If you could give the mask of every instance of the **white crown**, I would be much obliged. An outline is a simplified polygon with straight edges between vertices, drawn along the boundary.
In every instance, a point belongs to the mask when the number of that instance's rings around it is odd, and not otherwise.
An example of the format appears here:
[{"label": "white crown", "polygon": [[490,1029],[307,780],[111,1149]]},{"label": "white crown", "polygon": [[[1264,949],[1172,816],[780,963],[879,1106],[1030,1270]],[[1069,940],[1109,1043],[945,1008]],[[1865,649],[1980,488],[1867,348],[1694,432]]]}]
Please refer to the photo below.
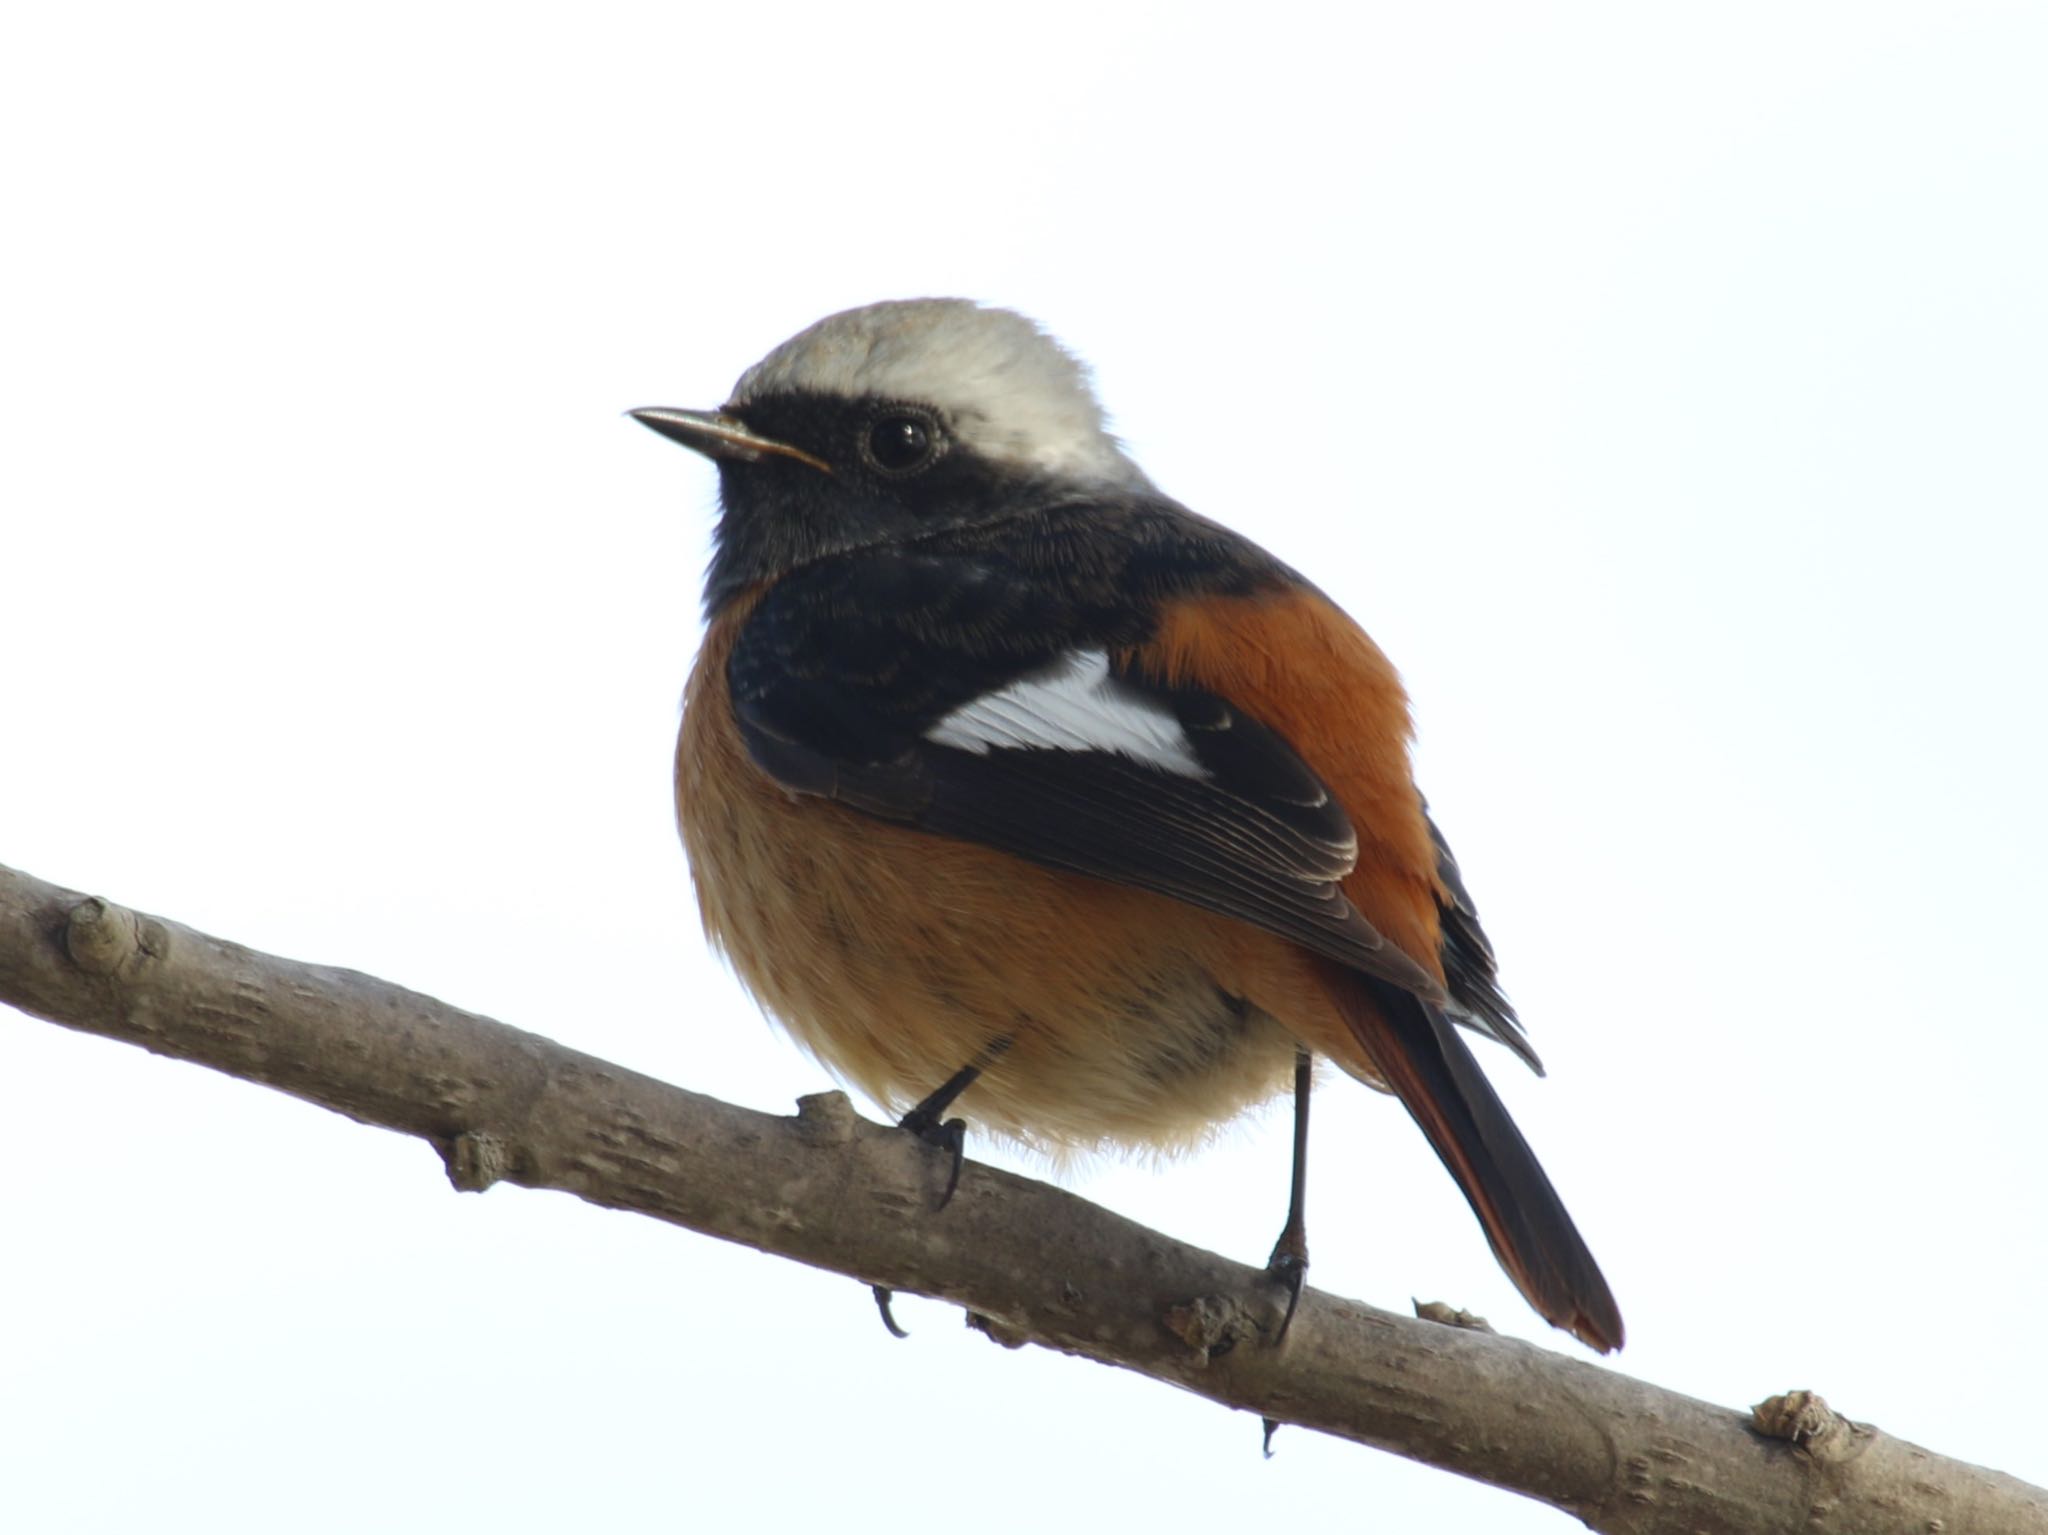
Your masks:
[{"label": "white crown", "polygon": [[773,350],[738,380],[731,404],[737,408],[765,396],[797,391],[927,404],[943,411],[963,445],[994,461],[1089,482],[1141,486],[1149,483],[1109,433],[1084,366],[1030,320],[1016,313],[960,299],[921,299],[879,303],[826,317]]}]

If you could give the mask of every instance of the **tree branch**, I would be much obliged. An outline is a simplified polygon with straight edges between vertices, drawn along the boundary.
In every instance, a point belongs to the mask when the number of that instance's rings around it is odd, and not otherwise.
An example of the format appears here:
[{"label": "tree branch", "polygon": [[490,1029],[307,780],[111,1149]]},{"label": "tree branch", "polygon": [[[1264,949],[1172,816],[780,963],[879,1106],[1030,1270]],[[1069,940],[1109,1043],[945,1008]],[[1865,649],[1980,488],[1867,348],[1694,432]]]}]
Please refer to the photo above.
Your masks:
[{"label": "tree branch", "polygon": [[1259,1272],[1157,1234],[1051,1186],[969,1163],[952,1203],[934,1213],[946,1160],[912,1138],[860,1119],[837,1092],[804,1099],[795,1119],[771,1117],[700,1096],[354,971],[293,963],[0,868],[0,999],[32,1014],[268,1085],[355,1119],[428,1139],[462,1190],[508,1181],[647,1215],[870,1282],[958,1303],[998,1342],[1038,1344],[1136,1371],[1238,1409],[1376,1446],[1548,1502],[1603,1532],[1906,1531],[2039,1532],[2048,1528],[2048,1494],[2007,1476],[1941,1457],[1839,1417],[1808,1393],[1774,1399],[1752,1416],[1698,1401],[1517,1340],[1399,1316],[1311,1290],[1281,1350],[1260,1341],[1278,1319]]}]

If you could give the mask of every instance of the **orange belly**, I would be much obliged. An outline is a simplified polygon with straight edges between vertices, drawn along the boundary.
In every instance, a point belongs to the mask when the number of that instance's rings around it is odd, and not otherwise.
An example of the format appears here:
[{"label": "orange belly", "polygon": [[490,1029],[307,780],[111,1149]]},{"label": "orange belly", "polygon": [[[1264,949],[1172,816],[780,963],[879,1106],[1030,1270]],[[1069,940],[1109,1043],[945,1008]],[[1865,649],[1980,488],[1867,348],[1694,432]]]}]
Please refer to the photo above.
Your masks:
[{"label": "orange belly", "polygon": [[723,692],[730,629],[710,636],[689,684],[677,761],[677,812],[707,933],[764,1009],[834,1072],[895,1112],[905,1110],[966,1064],[988,1062],[959,1110],[979,1127],[1046,1150],[1122,1144],[1170,1149],[1188,1145],[1244,1108],[1289,1087],[1296,1041],[1238,982],[1251,929],[1148,893],[1038,867],[979,846],[881,822],[815,797],[795,796],[769,780],[746,756]]}]

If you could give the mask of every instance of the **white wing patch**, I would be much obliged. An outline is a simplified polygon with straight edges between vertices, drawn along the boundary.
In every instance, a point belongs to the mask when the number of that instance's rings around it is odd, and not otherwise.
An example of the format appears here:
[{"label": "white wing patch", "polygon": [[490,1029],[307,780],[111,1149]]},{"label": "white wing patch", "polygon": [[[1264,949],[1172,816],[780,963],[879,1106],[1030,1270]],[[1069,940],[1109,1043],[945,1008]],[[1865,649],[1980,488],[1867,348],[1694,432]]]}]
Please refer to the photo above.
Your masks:
[{"label": "white wing patch", "polygon": [[933,743],[981,755],[993,750],[1057,750],[1113,753],[1185,777],[1208,778],[1177,718],[1167,707],[1111,678],[1106,652],[1094,649],[1069,651],[1050,666],[955,708],[925,732]]}]

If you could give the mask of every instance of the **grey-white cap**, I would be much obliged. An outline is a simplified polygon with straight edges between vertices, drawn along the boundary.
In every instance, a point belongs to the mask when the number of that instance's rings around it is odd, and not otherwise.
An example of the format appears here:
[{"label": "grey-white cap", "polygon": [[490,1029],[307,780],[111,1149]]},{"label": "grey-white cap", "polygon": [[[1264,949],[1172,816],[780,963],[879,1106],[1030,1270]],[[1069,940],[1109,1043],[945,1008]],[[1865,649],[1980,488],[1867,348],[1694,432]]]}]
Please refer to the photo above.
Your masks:
[{"label": "grey-white cap", "polygon": [[740,376],[729,406],[737,411],[763,396],[802,392],[927,404],[942,410],[961,444],[995,462],[1086,482],[1140,488],[1150,483],[1109,432],[1085,366],[1030,320],[1017,313],[963,299],[885,301],[827,316],[782,344]]}]

